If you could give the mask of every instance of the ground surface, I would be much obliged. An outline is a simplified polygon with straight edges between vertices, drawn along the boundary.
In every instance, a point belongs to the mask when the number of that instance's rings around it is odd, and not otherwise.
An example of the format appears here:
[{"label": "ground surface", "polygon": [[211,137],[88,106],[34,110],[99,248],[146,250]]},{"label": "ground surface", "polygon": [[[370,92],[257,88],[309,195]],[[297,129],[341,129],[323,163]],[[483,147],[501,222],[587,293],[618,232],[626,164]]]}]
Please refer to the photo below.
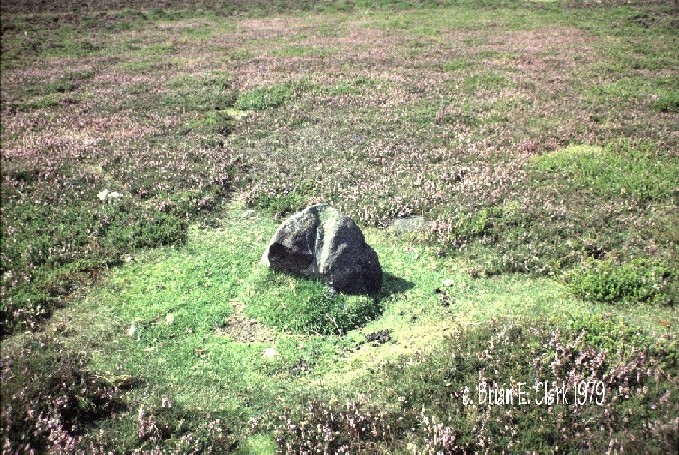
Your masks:
[{"label": "ground surface", "polygon": [[[674,2],[459,1],[453,2],[159,3],[148,0],[122,10],[116,2],[61,3],[2,2],[2,428],[10,450],[216,452],[448,452],[514,450],[662,451],[677,444],[677,355],[679,144],[679,13]],[[385,288],[375,297],[329,296],[321,284],[268,273],[257,262],[281,217],[320,200],[334,204],[363,226],[385,269]],[[568,389],[568,403],[497,404],[468,403],[465,386],[476,392],[480,384],[514,390],[542,380]],[[605,402],[577,406],[578,385],[585,383],[591,399],[605,388]],[[99,196],[104,189],[120,192],[120,198]]]}]

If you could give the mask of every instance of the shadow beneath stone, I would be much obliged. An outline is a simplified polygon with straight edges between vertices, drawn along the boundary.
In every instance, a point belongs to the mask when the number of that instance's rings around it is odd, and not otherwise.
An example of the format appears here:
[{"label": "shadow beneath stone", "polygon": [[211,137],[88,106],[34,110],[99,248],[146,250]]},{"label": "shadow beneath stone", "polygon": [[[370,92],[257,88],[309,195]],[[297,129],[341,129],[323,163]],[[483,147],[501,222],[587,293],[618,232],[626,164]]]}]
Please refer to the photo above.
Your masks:
[{"label": "shadow beneath stone", "polygon": [[380,298],[384,298],[390,296],[394,294],[402,293],[411,289],[415,287],[415,284],[409,281],[392,274],[388,272],[383,272],[383,282],[382,287],[380,291]]}]

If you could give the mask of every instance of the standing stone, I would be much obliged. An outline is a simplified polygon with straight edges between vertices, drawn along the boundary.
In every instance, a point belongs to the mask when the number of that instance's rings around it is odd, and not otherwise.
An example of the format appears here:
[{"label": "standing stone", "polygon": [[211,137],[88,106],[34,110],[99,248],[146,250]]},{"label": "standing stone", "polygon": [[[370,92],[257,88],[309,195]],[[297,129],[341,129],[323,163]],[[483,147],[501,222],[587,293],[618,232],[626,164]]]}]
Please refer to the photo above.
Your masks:
[{"label": "standing stone", "polygon": [[374,294],[380,290],[382,283],[382,272],[376,252],[366,243],[363,233],[353,220],[327,204],[321,204],[308,207],[287,219],[278,229],[262,257],[261,262],[273,269],[322,280],[336,291],[351,294]]}]

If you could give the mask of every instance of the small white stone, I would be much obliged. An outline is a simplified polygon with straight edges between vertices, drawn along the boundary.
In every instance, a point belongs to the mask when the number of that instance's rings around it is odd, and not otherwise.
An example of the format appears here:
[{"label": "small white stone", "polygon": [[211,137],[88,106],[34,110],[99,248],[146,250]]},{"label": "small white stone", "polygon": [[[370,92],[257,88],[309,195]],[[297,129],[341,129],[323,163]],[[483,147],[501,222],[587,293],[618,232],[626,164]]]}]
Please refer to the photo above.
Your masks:
[{"label": "small white stone", "polygon": [[102,202],[106,202],[108,200],[109,192],[107,189],[104,189],[97,194],[97,196]]},{"label": "small white stone", "polygon": [[122,194],[115,191],[111,192],[107,189],[104,189],[97,194],[97,196],[102,202],[106,203],[110,203],[112,199],[117,199],[123,197],[123,195]]},{"label": "small white stone", "polygon": [[266,348],[264,351],[263,355],[268,358],[272,358],[278,355],[277,351],[273,348]]}]

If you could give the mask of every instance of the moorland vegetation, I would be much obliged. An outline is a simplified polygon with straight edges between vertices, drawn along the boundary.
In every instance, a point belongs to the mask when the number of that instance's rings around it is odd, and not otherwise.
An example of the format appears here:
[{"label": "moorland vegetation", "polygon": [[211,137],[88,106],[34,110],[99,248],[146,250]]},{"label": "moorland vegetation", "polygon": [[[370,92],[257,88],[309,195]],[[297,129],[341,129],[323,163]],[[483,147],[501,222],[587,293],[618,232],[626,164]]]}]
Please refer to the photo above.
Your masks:
[{"label": "moorland vegetation", "polygon": [[[678,446],[679,210],[679,7],[675,1],[559,0],[386,0],[266,1],[103,0],[50,2],[6,0],[1,3],[2,222],[0,335],[2,339],[2,444],[9,453],[227,453],[454,453],[516,451],[665,453]],[[309,204],[323,201],[335,205],[362,226],[385,271],[384,287],[377,297],[332,295],[319,283],[263,270],[257,263],[279,220]],[[479,384],[511,390],[538,381],[567,388],[566,402],[488,405],[477,402]],[[575,404],[582,383],[605,387],[605,400]],[[395,219],[424,219],[417,230],[392,230]],[[98,198],[104,189],[121,194],[120,198]]]}]

